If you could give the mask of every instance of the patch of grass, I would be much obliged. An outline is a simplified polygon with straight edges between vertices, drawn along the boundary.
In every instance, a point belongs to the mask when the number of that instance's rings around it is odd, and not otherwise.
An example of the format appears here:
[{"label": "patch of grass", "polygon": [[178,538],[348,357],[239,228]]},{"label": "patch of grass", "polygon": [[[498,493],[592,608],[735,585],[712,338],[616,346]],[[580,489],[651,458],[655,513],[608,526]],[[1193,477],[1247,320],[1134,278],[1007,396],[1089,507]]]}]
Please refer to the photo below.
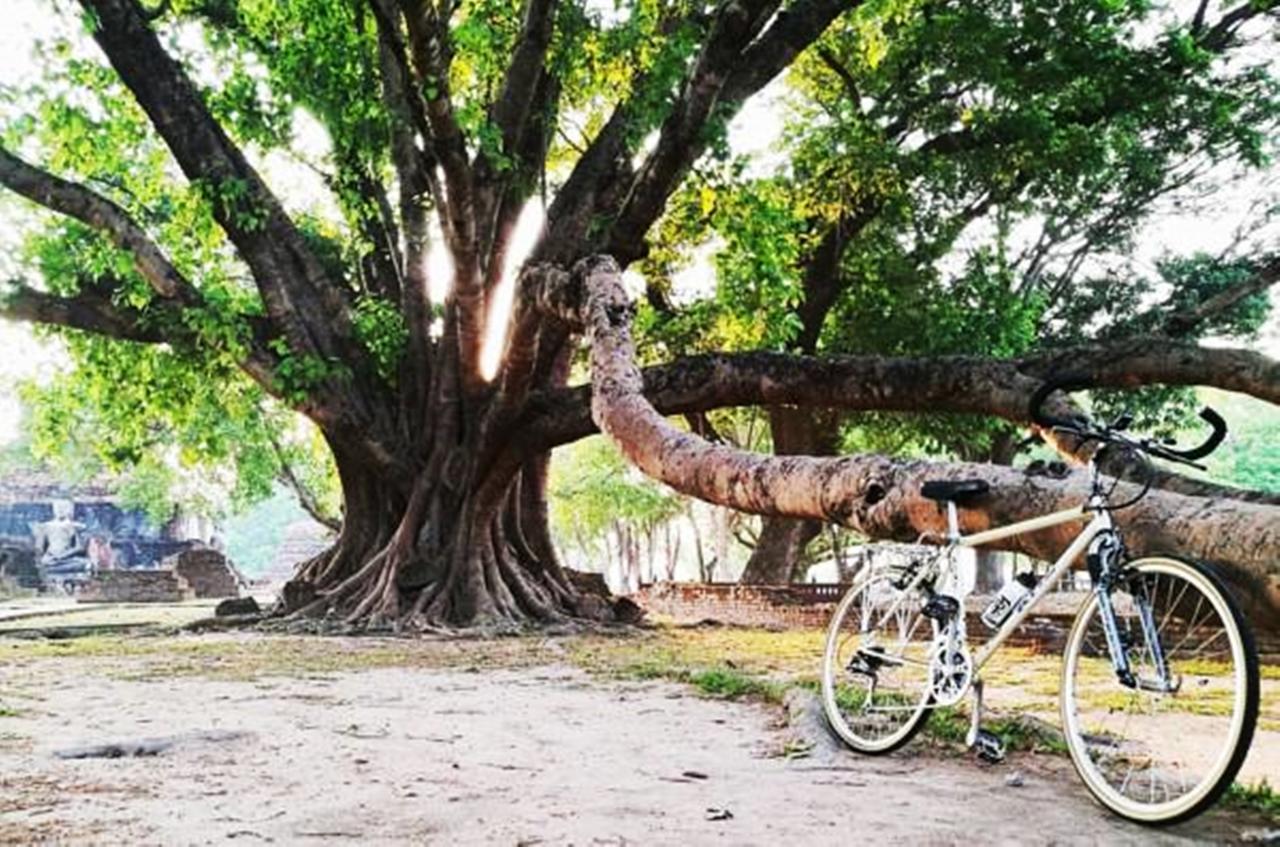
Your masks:
[{"label": "patch of grass", "polygon": [[792,680],[816,679],[820,668],[823,633],[817,630],[802,630],[779,632],[728,627],[665,627],[635,638],[582,638],[567,644],[573,662],[588,669],[609,670],[646,664],[691,669],[725,666],[750,675]]},{"label": "patch of grass", "polygon": [[707,695],[727,699],[737,699],[746,697],[759,699],[769,702],[781,702],[786,689],[784,684],[749,675],[735,669],[726,667],[716,667],[692,673],[687,680],[701,692]]},{"label": "patch of grass", "polygon": [[0,718],[11,718],[20,717],[24,714],[22,710],[0,703]]},{"label": "patch of grass", "polygon": [[691,685],[705,696],[730,700],[747,698],[780,704],[788,686],[726,665],[701,668],[668,661],[644,660],[612,668],[596,663],[586,666],[588,671],[614,678],[650,681],[663,680]]},{"label": "patch of grass", "polygon": [[[996,734],[1004,744],[1007,751],[1035,752],[1064,755],[1068,752],[1064,738],[1057,729],[1034,718],[1016,715],[993,717],[983,722],[983,728]],[[936,708],[924,730],[926,735],[937,742],[959,745],[964,743],[970,725],[970,715],[954,707]]]},{"label": "patch of grass", "polygon": [[1274,821],[1280,821],[1280,793],[1269,784],[1266,778],[1253,785],[1244,785],[1238,782],[1231,785],[1223,797],[1222,803],[1231,808],[1240,809],[1259,813]]},{"label": "patch of grass", "polygon": [[[816,629],[779,632],[729,627],[667,627],[615,635],[605,633],[558,638],[532,637],[445,640],[424,638],[299,636],[257,632],[170,635],[102,634],[64,640],[0,639],[0,666],[21,668],[26,664],[64,661],[85,663],[84,673],[145,681],[190,676],[229,680],[263,680],[282,676],[305,677],[392,667],[477,669],[534,666],[567,662],[599,677],[634,680],[665,680],[688,685],[703,696],[780,703],[791,686],[817,690],[824,634]],[[985,726],[1001,736],[1011,750],[1064,751],[1061,736],[1041,720],[1004,715],[1056,712],[1059,658],[1008,648],[983,671],[990,693],[999,688],[1005,695],[995,701]],[[938,744],[961,745],[969,723],[962,709],[935,709],[925,733]],[[1263,728],[1276,729],[1280,713],[1271,714],[1264,705]],[[1099,672],[1112,673],[1104,662]]]}]

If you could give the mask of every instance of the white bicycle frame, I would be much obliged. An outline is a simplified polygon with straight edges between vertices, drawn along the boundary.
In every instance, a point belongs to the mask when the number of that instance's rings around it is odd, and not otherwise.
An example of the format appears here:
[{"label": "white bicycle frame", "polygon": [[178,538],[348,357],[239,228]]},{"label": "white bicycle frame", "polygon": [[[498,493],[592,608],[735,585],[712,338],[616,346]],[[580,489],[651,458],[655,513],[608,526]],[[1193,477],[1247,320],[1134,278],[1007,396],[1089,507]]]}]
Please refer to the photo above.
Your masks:
[{"label": "white bicycle frame", "polygon": [[976,674],[1023,621],[1031,614],[1042,599],[1066,574],[1075,562],[1101,534],[1114,531],[1114,524],[1109,512],[1098,503],[1083,505],[1031,519],[965,536],[959,534],[955,503],[947,502],[949,543],[961,547],[978,547],[1008,538],[1081,520],[1091,511],[1095,513],[1093,518],[1057,559],[1046,576],[1039,580],[1028,599],[1002,624],[1000,628],[981,648],[974,657],[973,670]]}]

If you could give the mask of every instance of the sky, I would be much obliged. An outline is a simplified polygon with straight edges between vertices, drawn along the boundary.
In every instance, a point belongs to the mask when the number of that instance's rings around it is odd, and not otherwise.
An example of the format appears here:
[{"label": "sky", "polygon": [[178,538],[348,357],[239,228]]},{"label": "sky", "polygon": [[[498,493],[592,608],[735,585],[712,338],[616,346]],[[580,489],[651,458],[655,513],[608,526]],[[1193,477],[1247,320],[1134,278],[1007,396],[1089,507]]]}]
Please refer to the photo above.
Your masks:
[{"label": "sky", "polygon": [[[1170,253],[1219,252],[1230,243],[1237,228],[1254,212],[1248,208],[1257,183],[1237,187],[1215,199],[1214,209],[1185,212],[1170,209],[1139,238],[1138,267],[1153,270],[1156,259]],[[31,54],[38,40],[79,26],[72,5],[64,0],[4,0],[4,25],[0,27],[0,85],[20,85],[33,81],[36,67]],[[0,320],[0,446],[16,437],[20,411],[14,388],[19,380],[45,380],[67,365],[56,343],[37,339],[30,329]],[[522,215],[510,256],[507,282],[497,293],[492,333],[487,340],[485,362],[492,369],[498,360],[506,311],[510,308],[515,270],[535,241],[542,223],[541,209],[533,205]],[[731,127],[730,140],[736,151],[768,154],[781,118],[775,96],[767,90],[750,102]],[[16,269],[6,260],[28,224],[10,203],[0,203],[0,274],[11,275]],[[289,170],[300,166],[280,160],[266,163],[268,176],[283,176],[271,184],[305,185],[314,175]],[[676,287],[684,290],[705,288],[711,284],[710,269],[704,261],[681,274]],[[1276,318],[1266,332],[1260,346],[1271,355],[1280,357],[1280,317]],[[325,145],[317,127],[305,128],[299,133],[304,144],[318,150]],[[449,260],[439,251],[431,259],[437,271]]]}]

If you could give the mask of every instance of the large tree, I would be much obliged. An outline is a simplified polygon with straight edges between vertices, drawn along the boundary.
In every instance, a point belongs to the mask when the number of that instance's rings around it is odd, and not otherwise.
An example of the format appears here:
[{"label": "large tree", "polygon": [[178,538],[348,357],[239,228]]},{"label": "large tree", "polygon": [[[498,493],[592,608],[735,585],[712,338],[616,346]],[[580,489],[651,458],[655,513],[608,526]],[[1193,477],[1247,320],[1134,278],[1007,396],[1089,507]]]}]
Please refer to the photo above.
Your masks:
[{"label": "large tree", "polygon": [[[1247,351],[1131,342],[1013,360],[814,359],[788,355],[691,358],[637,373],[625,335],[631,313],[617,271],[645,256],[647,235],[701,158],[723,146],[728,123],[744,103],[813,46],[838,19],[866,21],[950,4],[840,0],[591,3],[548,0],[287,0],[174,0],[149,7],[135,0],[81,0],[84,25],[110,66],[78,52],[73,37],[46,47],[55,61],[45,86],[11,96],[32,106],[8,122],[0,183],[58,216],[33,240],[33,278],[8,284],[0,314],[76,331],[85,367],[123,367],[118,345],[149,345],[147,375],[181,373],[194,384],[226,384],[234,370],[316,423],[333,454],[344,497],[344,520],[336,547],[302,566],[284,593],[287,613],[428,625],[611,616],[616,608],[579,588],[558,564],[546,517],[547,451],[593,431],[591,391],[568,386],[580,328],[592,327],[596,418],[641,468],[688,492],[749,511],[838,520],[878,536],[901,537],[938,521],[916,485],[923,475],[985,474],[997,491],[968,523],[1018,516],[1075,492],[1074,483],[1026,480],[1009,472],[874,459],[786,460],[761,466],[656,423],[653,413],[702,412],[727,405],[782,404],[966,412],[1025,422],[1027,395],[1064,360],[1106,385],[1211,384],[1277,401],[1279,366]],[[1274,579],[1277,521],[1270,507],[1157,495],[1134,515],[1144,527],[1195,514],[1203,528],[1182,538],[1197,552],[1256,579]],[[328,138],[320,168],[334,214],[319,213],[267,184],[268,151],[296,148],[289,117],[306,113]],[[1227,43],[1271,6],[1249,1],[1210,18],[1204,7],[1156,41],[1177,47],[1188,31]],[[539,193],[546,201],[545,227],[520,266],[510,318],[499,310],[520,212]],[[487,327],[500,320],[506,339],[495,370],[485,369]],[[447,280],[429,279],[428,250],[436,240],[448,256]],[[1077,2],[1085,16],[1135,15],[1125,4]]]}]

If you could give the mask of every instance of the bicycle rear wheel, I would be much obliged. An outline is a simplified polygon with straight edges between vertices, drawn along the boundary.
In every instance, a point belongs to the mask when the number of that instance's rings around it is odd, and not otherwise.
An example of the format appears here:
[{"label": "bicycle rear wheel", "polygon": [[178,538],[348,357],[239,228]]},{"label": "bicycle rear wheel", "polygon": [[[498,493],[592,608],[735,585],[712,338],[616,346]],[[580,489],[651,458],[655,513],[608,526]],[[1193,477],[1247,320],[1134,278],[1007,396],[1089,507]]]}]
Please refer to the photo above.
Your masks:
[{"label": "bicycle rear wheel", "polygon": [[924,596],[917,588],[904,589],[904,577],[898,570],[868,568],[842,599],[829,625],[822,669],[822,702],[830,726],[850,747],[862,753],[888,753],[909,741],[923,725],[931,699],[930,657],[935,638],[934,622],[922,614]]},{"label": "bicycle rear wheel", "polygon": [[1097,595],[1092,595],[1079,612],[1068,638],[1063,671],[1062,716],[1067,744],[1076,769],[1094,797],[1117,814],[1144,824],[1169,824],[1192,817],[1210,806],[1231,783],[1247,754],[1259,709],[1259,677],[1257,655],[1250,634],[1238,608],[1213,574],[1202,565],[1156,556],[1127,564],[1110,595],[1120,639],[1135,679],[1131,686],[1120,682],[1113,667]]}]

